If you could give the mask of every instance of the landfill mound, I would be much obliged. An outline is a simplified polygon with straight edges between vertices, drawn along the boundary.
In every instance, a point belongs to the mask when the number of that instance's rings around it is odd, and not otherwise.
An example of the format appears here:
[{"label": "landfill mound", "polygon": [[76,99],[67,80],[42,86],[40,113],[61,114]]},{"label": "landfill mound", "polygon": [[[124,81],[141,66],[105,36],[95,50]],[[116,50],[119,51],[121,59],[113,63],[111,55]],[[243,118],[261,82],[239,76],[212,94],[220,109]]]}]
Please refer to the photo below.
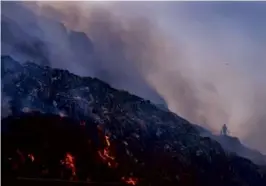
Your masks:
[{"label": "landfill mound", "polygon": [[[59,174],[63,179],[78,180],[90,179],[90,171],[95,170],[95,180],[99,179],[97,170],[106,171],[102,179],[118,181],[128,184],[151,185],[166,185],[197,186],[201,185],[234,186],[251,185],[262,186],[266,183],[263,169],[249,160],[227,152],[222,147],[218,142],[208,137],[202,137],[200,131],[186,120],[166,110],[160,108],[148,101],[124,91],[114,89],[107,84],[95,78],[77,76],[65,70],[55,69],[30,63],[21,64],[8,56],[2,56],[2,92],[5,96],[1,99],[7,99],[6,109],[10,109],[9,117],[2,120],[2,135],[7,135],[3,139],[4,146],[8,149],[2,152],[8,152],[13,155],[5,154],[3,161],[8,163],[10,158],[23,156],[22,160],[37,162],[41,155],[42,169],[47,177],[58,177],[58,167],[63,166],[66,170]],[[28,173],[24,168],[14,174],[18,176]],[[2,170],[7,173],[10,169],[8,165]],[[58,150],[56,157],[53,152]]]}]

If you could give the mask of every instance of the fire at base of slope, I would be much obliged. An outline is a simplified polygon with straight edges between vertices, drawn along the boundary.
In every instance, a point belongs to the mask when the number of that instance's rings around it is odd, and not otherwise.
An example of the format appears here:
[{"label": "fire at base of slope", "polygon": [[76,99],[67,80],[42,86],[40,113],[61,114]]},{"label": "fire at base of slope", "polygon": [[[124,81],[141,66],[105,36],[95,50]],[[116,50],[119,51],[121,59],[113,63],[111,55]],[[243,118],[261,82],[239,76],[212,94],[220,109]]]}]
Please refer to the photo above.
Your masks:
[{"label": "fire at base of slope", "polygon": [[[103,144],[101,147],[96,147],[98,148],[96,156],[98,155],[100,162],[101,162],[106,165],[111,169],[117,169],[119,173],[118,174],[118,178],[120,177],[121,182],[124,182],[125,184],[132,185],[137,185],[139,181],[139,179],[135,177],[131,176],[124,175],[116,168],[119,168],[119,163],[118,165],[117,158],[113,155],[116,153],[111,151],[111,147],[114,147],[114,144],[111,143],[110,138],[107,134],[106,136],[104,129],[99,124],[98,126],[98,137]],[[61,177],[66,177],[65,173],[69,175],[68,179],[74,181],[78,181],[79,179],[78,178],[76,164],[76,159],[74,155],[70,152],[66,152],[63,158],[64,159],[59,160],[60,165],[66,170],[68,170],[68,173],[63,171],[62,173],[61,171]],[[35,160],[38,165],[39,161],[38,155],[37,154],[35,158],[35,154],[32,152],[23,152],[19,149],[17,149],[16,152],[20,160],[19,162],[22,162],[22,164],[26,164],[24,163],[29,160],[30,162],[35,163]],[[18,169],[19,164],[13,157],[9,157],[8,159],[11,164],[15,166],[13,169]],[[81,120],[80,125],[82,127],[86,127],[86,122]],[[65,116],[59,115],[61,119]],[[88,140],[89,143],[92,143],[92,140]],[[43,175],[47,174],[46,172],[42,172]],[[44,171],[47,169],[43,170]]]},{"label": "fire at base of slope", "polygon": [[[112,155],[112,153],[110,149],[111,146],[110,137],[106,135],[104,135],[104,139],[105,147],[102,148],[104,149],[99,149],[98,152],[98,154],[103,163],[107,164],[110,168],[117,168],[119,164],[118,163],[116,160],[116,157]],[[76,175],[75,160],[74,156],[69,153],[66,153],[66,155],[65,160],[61,160],[61,164],[66,166],[66,168],[70,169],[72,172],[72,179],[75,179]],[[137,185],[137,184],[139,180],[138,178],[132,177],[122,176],[121,179],[123,182],[129,185]],[[98,129],[100,134],[104,132],[103,131],[102,127],[98,125]],[[82,126],[86,126],[86,122],[85,121],[81,121],[80,124]]]},{"label": "fire at base of slope", "polygon": [[[98,150],[98,154],[102,161],[107,164],[110,168],[116,168],[118,167],[118,163],[116,162],[116,158],[113,156],[111,150],[110,151],[111,143],[109,138],[110,137],[106,135],[104,136],[105,140],[105,144],[107,145],[103,148],[104,149]],[[137,185],[138,181],[138,178],[133,177],[129,177],[123,176],[122,175],[121,180],[127,184],[132,185]],[[102,132],[102,128],[100,127],[98,127],[99,131]]]}]

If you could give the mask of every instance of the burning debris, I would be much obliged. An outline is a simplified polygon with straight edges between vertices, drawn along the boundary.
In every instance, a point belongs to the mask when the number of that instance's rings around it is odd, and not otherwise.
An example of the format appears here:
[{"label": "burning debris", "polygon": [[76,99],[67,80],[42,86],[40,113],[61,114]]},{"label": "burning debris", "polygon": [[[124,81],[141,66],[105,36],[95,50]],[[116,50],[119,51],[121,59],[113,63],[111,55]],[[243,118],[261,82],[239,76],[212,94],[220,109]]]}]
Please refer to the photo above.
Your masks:
[{"label": "burning debris", "polygon": [[115,161],[115,157],[111,155],[110,147],[111,145],[110,141],[108,136],[105,136],[105,142],[107,146],[106,147],[105,146],[103,150],[99,150],[98,153],[98,154],[103,161],[103,162],[107,163],[109,167],[113,168],[117,167],[118,163]]},{"label": "burning debris", "polygon": [[[248,185],[265,186],[262,184],[255,184],[260,182],[265,183],[263,178],[255,176],[260,174],[255,170],[248,167],[257,167],[250,162],[235,156],[227,156],[224,152],[219,149],[222,148],[210,139],[200,138],[196,138],[189,136],[183,140],[192,140],[187,144],[181,144],[183,138],[170,140],[158,140],[155,145],[148,142],[142,145],[142,141],[134,139],[134,135],[127,133],[127,137],[119,136],[106,125],[88,124],[89,133],[80,126],[80,121],[54,116],[33,113],[21,118],[6,118],[1,122],[7,132],[3,133],[4,143],[4,169],[6,177],[10,176],[14,177],[53,178],[67,180],[99,182],[114,182],[123,183],[129,185],[175,185],[190,186],[215,184],[222,182],[219,186],[223,185],[230,185],[239,186],[243,184],[235,184],[235,179],[242,180],[254,173],[255,177],[255,181]],[[235,177],[234,175],[243,169],[243,165],[247,165],[247,172],[241,177]],[[11,141],[16,141],[14,149],[9,147]],[[202,172],[207,172],[202,175],[208,177],[206,180],[201,178]],[[31,131],[31,133],[27,133],[25,138],[25,131]],[[219,179],[221,175],[225,178],[223,180]],[[37,143],[27,143],[31,140]],[[215,164],[215,162],[223,162],[220,164]],[[233,164],[228,164],[231,160]],[[195,170],[193,165],[197,166]],[[178,148],[174,147],[179,144]],[[244,179],[243,183],[247,183]]]},{"label": "burning debris", "polygon": [[110,143],[109,138],[108,136],[105,136],[105,139],[108,147],[110,147]]},{"label": "burning debris", "polygon": [[33,163],[35,159],[33,155],[34,154],[28,154],[28,156],[31,160]]},{"label": "burning debris", "polygon": [[69,153],[66,153],[65,159],[63,160],[61,160],[61,164],[65,166],[68,170],[71,170],[72,176],[73,179],[76,175],[75,159],[74,156]]},{"label": "burning debris", "polygon": [[[103,162],[107,163],[107,165],[111,168],[117,168],[118,164],[115,159],[116,159],[115,157],[111,155],[110,146],[111,148],[111,143],[109,139],[109,138],[110,137],[105,135],[105,140],[106,146],[103,150],[99,150],[98,153]],[[128,177],[127,179],[124,175],[121,179],[124,183],[131,185],[136,185],[138,183],[138,179],[133,177]]]},{"label": "burning debris", "polygon": [[133,177],[127,177],[129,178],[122,177],[122,181],[123,181],[128,184],[131,185],[136,185],[138,181],[138,179]]}]

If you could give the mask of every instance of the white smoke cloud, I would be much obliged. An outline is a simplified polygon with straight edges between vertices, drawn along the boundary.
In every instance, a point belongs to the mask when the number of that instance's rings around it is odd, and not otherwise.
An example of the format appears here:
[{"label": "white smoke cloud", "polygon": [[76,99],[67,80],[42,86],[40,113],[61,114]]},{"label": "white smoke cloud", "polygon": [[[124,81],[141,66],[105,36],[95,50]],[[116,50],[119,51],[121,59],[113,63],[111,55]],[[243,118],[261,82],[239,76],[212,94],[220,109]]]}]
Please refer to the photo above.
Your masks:
[{"label": "white smoke cloud", "polygon": [[[18,22],[22,28],[41,40],[47,48],[46,52],[51,66],[68,69],[75,74],[95,76],[109,83],[116,88],[121,88],[148,99],[159,102],[161,97],[167,104],[169,109],[193,122],[209,128],[213,131],[218,131],[223,123],[227,123],[233,134],[244,140],[248,144],[266,153],[266,150],[262,143],[266,126],[265,120],[266,112],[264,105],[266,105],[266,84],[264,71],[266,70],[265,41],[266,26],[255,24],[254,20],[261,18],[262,10],[252,6],[244,10],[242,5],[230,5],[222,4],[166,2],[104,3],[91,2],[67,3],[38,2],[38,3],[23,3],[34,12],[36,20],[29,18],[18,21],[13,14],[6,12],[12,19]],[[34,22],[38,23],[36,29],[29,30],[25,25]],[[244,13],[254,11],[261,17],[250,17]],[[70,30],[84,32],[86,35],[74,33]],[[83,42],[87,35],[91,39]],[[229,7],[234,7],[236,11],[231,11]],[[62,23],[55,25],[54,20]],[[92,49],[88,43],[92,43]],[[259,29],[254,27],[259,25]]]}]

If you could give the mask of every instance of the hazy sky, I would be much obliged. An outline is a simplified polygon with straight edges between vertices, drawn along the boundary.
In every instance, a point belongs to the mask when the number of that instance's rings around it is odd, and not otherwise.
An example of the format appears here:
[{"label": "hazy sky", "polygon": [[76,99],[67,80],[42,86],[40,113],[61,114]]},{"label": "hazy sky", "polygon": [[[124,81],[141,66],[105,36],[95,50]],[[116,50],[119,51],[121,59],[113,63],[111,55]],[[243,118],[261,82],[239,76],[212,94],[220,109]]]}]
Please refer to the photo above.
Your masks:
[{"label": "hazy sky", "polygon": [[[197,65],[194,69],[199,76],[203,76],[204,80],[209,79],[216,88],[219,96],[214,99],[221,99],[222,104],[221,107],[225,110],[227,117],[223,119],[229,126],[233,134],[240,136],[247,144],[260,149],[265,153],[266,151],[266,145],[262,142],[266,139],[262,136],[266,131],[266,47],[266,2],[244,2],[240,3],[236,2],[208,2],[202,3],[199,2],[195,3],[183,3],[181,10],[187,15],[184,22],[181,14],[175,11],[175,7],[170,5],[172,10],[170,11],[169,22],[171,24],[173,35],[180,30],[180,38],[184,40],[184,43],[188,43],[188,56],[190,56],[192,66]],[[222,118],[218,118],[218,122],[222,122]]]},{"label": "hazy sky", "polygon": [[[163,99],[171,110],[192,122],[205,126],[215,132],[226,122],[233,135],[240,137],[245,143],[266,153],[266,147],[263,143],[266,139],[266,14],[266,2],[121,2],[117,3],[107,2],[83,2],[61,3],[41,2],[37,5],[29,3],[27,5],[34,14],[27,17],[16,8],[2,4],[2,14],[16,22],[26,34],[20,37],[34,40],[38,38],[46,46],[46,50],[41,52],[48,58],[53,67],[65,68],[76,74],[95,76],[109,83],[116,88],[122,88],[152,101],[161,103]],[[4,43],[6,53],[19,53],[8,44]],[[69,30],[83,31],[87,35],[69,33]],[[93,53],[89,45],[90,41],[93,46]],[[59,27],[54,21],[62,23]],[[86,40],[86,35],[91,39]]]},{"label": "hazy sky", "polygon": [[[124,3],[123,6],[133,7],[130,13],[134,16],[140,12],[149,18],[167,34],[166,41],[171,43],[171,58],[166,61],[162,60],[158,62],[160,70],[152,75],[150,81],[159,93],[166,101],[171,110],[187,118],[192,122],[199,123],[217,132],[223,123],[228,124],[232,134],[241,137],[246,144],[259,149],[266,153],[266,146],[262,143],[265,139],[264,135],[266,131],[266,36],[266,2],[168,2],[160,3],[134,3],[135,5]],[[184,88],[183,83],[174,78],[179,78],[175,73],[183,73],[182,77],[185,77],[190,87]],[[186,89],[179,94],[177,91],[181,89]],[[167,68],[164,73],[162,68]],[[180,96],[186,94],[188,96]]]}]

